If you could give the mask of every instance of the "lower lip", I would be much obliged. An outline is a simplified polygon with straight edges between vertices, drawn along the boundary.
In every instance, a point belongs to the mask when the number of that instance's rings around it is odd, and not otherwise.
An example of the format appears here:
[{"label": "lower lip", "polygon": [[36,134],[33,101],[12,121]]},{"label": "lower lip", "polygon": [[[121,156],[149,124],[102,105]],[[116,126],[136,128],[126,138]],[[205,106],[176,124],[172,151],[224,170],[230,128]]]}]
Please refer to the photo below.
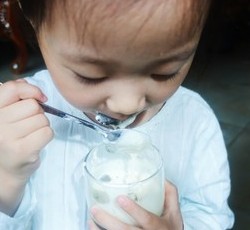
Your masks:
[{"label": "lower lip", "polygon": [[[116,128],[122,129],[125,128],[133,126],[133,124],[138,123],[139,120],[141,120],[141,115],[143,114],[142,112],[134,115],[129,116],[127,119],[118,121],[119,124],[117,125],[111,125],[114,126]],[[96,115],[97,115],[95,112],[94,120],[97,122],[95,123],[102,124],[101,122],[96,119]],[[130,122],[127,121],[130,119],[132,119],[133,116],[135,118]],[[116,119],[115,117],[114,119]]]}]

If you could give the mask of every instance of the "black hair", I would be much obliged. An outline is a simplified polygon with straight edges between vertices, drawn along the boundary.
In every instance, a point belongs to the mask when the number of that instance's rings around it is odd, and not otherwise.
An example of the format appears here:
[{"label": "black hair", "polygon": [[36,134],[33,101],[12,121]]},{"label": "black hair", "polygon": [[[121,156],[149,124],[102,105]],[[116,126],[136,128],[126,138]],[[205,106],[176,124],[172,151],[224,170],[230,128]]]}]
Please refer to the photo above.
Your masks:
[{"label": "black hair", "polygon": [[[105,4],[103,1],[93,0],[70,1],[68,0],[18,0],[23,12],[26,17],[32,24],[36,32],[40,32],[39,31],[44,24],[53,24],[52,17],[53,19],[53,13],[56,12],[55,9],[60,8],[60,10],[64,9],[64,12],[61,12],[62,16],[66,17],[70,16],[73,18],[80,16],[86,18],[91,15],[94,10],[100,5],[105,5],[104,11],[110,7],[120,9],[124,12],[131,9],[136,4],[140,7],[144,5],[144,1],[140,0],[127,0],[125,1],[121,0],[117,0],[105,1]],[[191,13],[195,15],[196,19],[198,18],[198,23],[202,23],[206,17],[211,0],[184,0],[183,3],[184,7],[188,7],[187,14]],[[155,1],[154,8],[151,12],[152,12],[158,7],[162,4],[170,2],[174,2],[174,0],[163,0],[159,1]],[[79,10],[78,12],[74,12],[74,15],[71,14],[70,9],[71,8]],[[119,16],[119,14],[115,14],[112,16]],[[138,13],[141,11],[138,7]],[[122,7],[119,6],[122,5]]]}]

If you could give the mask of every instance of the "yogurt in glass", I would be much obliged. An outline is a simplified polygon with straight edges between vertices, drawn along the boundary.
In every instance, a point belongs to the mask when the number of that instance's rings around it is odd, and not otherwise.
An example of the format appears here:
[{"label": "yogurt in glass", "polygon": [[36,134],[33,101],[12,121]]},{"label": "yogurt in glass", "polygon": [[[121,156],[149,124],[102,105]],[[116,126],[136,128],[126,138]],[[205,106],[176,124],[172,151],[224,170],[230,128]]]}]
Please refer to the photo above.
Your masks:
[{"label": "yogurt in glass", "polygon": [[162,159],[160,154],[156,147],[153,146],[148,136],[139,132],[131,130],[123,130],[121,137],[114,142],[110,142],[106,141],[91,150],[85,160],[85,168],[87,191],[87,201],[89,208],[96,205],[103,209],[110,214],[118,218],[124,222],[132,225],[136,225],[136,221],[118,206],[116,200],[118,196],[125,195],[132,199],[145,209],[159,216],[162,214],[164,202],[164,175]]}]

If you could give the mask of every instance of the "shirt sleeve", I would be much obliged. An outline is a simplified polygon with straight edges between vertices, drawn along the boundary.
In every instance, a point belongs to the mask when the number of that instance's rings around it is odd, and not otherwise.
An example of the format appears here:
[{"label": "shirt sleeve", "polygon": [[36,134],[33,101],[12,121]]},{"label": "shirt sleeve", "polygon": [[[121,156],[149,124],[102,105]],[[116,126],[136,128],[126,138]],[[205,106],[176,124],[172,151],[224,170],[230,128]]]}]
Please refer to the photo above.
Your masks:
[{"label": "shirt sleeve", "polygon": [[32,216],[33,216],[36,204],[36,200],[31,188],[31,184],[29,182],[26,186],[24,195],[21,203],[17,211],[13,217],[11,217],[5,214],[0,212],[0,229],[13,230],[28,230],[32,229]]},{"label": "shirt sleeve", "polygon": [[228,197],[230,193],[230,178],[229,167],[226,150],[221,130],[218,122],[213,113],[209,113],[211,114],[201,121],[197,126],[193,127],[194,139],[187,138],[187,141],[192,142],[188,151],[192,152],[189,158],[186,159],[185,168],[186,166],[185,174],[183,177],[184,184],[185,184],[180,196],[180,201],[185,230],[197,229],[208,230],[220,230],[232,228],[234,221],[234,216],[228,205]]}]

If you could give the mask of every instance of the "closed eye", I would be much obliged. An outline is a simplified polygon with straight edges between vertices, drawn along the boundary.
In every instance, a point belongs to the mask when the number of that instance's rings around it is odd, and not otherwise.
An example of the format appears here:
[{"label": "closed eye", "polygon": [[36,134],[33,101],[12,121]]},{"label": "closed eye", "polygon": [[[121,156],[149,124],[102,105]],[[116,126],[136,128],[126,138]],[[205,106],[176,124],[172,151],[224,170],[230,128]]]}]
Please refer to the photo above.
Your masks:
[{"label": "closed eye", "polygon": [[151,74],[151,78],[152,78],[157,81],[165,81],[173,79],[180,73],[178,72],[171,74]]},{"label": "closed eye", "polygon": [[81,83],[83,83],[87,85],[96,85],[100,83],[101,83],[106,80],[107,77],[95,78],[91,78],[75,73],[76,76],[78,81]]}]

